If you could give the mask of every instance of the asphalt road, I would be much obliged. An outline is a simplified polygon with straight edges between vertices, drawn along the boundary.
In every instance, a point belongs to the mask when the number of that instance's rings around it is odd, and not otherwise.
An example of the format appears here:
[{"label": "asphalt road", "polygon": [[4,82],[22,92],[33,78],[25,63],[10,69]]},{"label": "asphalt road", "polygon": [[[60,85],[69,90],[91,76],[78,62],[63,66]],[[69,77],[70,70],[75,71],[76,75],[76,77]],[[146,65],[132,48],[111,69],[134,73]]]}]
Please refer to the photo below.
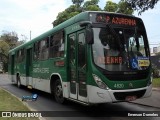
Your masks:
[{"label": "asphalt road", "polygon": [[[0,87],[8,91],[17,97],[21,99],[23,95],[27,96],[31,96],[34,93],[38,94],[38,98],[37,101],[28,101],[23,103],[27,104],[32,110],[41,111],[48,111],[49,116],[56,116],[57,114],[57,117],[44,117],[40,119],[49,120],[83,120],[81,119],[86,120],[159,120],[160,118],[160,109],[155,107],[144,106],[137,104],[125,102],[117,103],[111,103],[103,104],[95,106],[90,106],[92,107],[85,106],[72,102],[69,101],[65,104],[64,105],[56,103],[55,101],[50,94],[36,90],[30,90],[25,87],[23,87],[20,89],[16,87],[16,85],[11,84],[11,83],[6,74],[0,74]],[[159,117],[124,117],[123,114],[136,113],[134,112],[140,111],[143,113],[148,114],[148,111],[151,115],[151,113],[155,113],[158,112]]]}]

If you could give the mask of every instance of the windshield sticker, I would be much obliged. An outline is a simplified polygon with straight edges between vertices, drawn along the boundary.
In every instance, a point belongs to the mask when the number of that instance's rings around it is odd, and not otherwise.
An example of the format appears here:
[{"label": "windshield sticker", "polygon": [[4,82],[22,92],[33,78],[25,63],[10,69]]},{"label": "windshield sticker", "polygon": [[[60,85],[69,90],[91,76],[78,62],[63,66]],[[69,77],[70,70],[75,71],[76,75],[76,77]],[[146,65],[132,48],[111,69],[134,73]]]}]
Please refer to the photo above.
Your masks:
[{"label": "windshield sticker", "polygon": [[105,57],[97,57],[97,62],[100,64],[122,64],[122,57],[118,56],[107,56]]},{"label": "windshield sticker", "polygon": [[141,67],[148,67],[150,64],[149,58],[145,57],[136,57],[138,58],[133,58],[130,60],[132,69],[141,69]]},{"label": "windshield sticker", "polygon": [[138,69],[138,62],[136,58],[132,58],[131,61],[131,65],[132,69]]},{"label": "windshield sticker", "polygon": [[138,66],[141,67],[148,67],[150,64],[149,58],[145,57],[138,57]]}]

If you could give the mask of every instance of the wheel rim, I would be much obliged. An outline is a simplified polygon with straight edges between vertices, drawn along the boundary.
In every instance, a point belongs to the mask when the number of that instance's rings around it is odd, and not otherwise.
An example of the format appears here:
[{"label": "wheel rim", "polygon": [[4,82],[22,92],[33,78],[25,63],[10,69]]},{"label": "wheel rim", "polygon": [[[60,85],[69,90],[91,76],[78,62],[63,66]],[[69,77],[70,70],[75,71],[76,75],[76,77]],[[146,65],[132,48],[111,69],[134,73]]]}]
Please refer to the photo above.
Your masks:
[{"label": "wheel rim", "polygon": [[58,98],[62,98],[62,88],[60,84],[59,83],[56,87],[56,95]]},{"label": "wheel rim", "polygon": [[63,93],[62,87],[60,81],[57,81],[55,85],[55,98],[57,102],[62,103],[64,102]]}]

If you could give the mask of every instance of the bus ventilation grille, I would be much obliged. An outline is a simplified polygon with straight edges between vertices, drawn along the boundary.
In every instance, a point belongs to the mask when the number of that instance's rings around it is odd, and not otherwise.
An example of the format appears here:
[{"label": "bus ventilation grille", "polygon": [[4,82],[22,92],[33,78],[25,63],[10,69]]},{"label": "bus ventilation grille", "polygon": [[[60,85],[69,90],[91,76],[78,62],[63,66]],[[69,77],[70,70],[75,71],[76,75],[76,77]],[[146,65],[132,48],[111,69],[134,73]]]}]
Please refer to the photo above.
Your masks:
[{"label": "bus ventilation grille", "polygon": [[141,97],[145,94],[146,90],[140,90],[140,91],[126,92],[115,92],[114,95],[117,100],[123,100],[121,101],[126,100],[124,99],[128,96],[137,96],[135,97],[140,98]]}]

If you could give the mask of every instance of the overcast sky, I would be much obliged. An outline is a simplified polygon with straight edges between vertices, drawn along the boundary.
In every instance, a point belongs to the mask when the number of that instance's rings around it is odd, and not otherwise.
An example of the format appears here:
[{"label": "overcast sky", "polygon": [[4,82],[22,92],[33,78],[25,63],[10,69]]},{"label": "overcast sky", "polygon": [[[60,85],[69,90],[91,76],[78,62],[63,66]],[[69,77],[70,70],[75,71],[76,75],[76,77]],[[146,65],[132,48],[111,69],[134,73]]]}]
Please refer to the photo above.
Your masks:
[{"label": "overcast sky", "polygon": [[[72,4],[71,0],[0,0],[0,34],[2,34],[4,30],[9,32],[14,31],[18,33],[18,37],[21,39],[22,35],[28,36],[27,37],[29,41],[30,35],[30,30],[32,34],[32,38],[33,38],[47,31],[52,28],[52,24],[51,24],[56,18],[59,12],[63,11]],[[135,12],[135,16],[142,18],[146,27],[148,37],[150,44],[156,44],[160,43],[160,1],[155,7],[153,10],[149,10],[144,13],[140,16]],[[107,0],[100,0],[99,5],[99,6],[103,9]],[[114,2],[118,2],[120,0],[111,0]]]}]

